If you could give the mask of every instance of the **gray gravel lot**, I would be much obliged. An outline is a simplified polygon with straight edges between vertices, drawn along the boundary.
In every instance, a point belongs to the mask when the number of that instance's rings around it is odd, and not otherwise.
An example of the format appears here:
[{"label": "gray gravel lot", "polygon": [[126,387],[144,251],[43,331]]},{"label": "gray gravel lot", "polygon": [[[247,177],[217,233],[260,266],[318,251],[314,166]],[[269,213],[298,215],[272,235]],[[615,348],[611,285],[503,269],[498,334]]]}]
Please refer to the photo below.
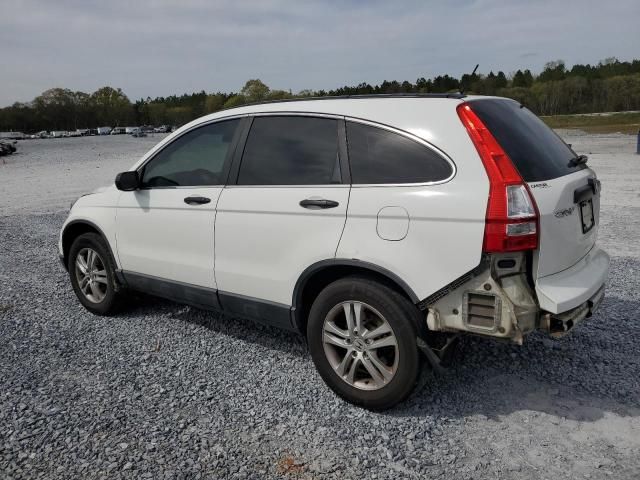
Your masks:
[{"label": "gray gravel lot", "polygon": [[110,181],[114,172],[125,169],[159,138],[135,144],[131,138],[79,139],[21,142],[22,151],[0,170],[0,478],[439,478],[509,479],[640,478],[640,469],[640,211],[640,157],[631,154],[634,138],[625,136],[597,136],[563,132],[579,153],[588,153],[603,182],[601,241],[612,255],[610,286],[600,314],[579,326],[571,335],[557,341],[535,333],[520,347],[477,338],[466,338],[448,375],[436,377],[427,372],[420,390],[395,410],[375,415],[337,400],[316,374],[302,337],[146,296],[135,297],[128,311],[110,319],[91,315],[78,304],[56,254],[57,234],[66,214],[59,210],[78,194]]}]

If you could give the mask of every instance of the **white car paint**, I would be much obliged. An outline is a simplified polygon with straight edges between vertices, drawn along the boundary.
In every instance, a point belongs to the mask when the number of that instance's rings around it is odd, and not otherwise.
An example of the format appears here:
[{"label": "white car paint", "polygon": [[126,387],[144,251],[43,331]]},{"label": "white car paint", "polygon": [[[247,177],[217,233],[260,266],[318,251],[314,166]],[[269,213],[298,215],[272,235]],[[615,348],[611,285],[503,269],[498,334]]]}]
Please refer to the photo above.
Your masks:
[{"label": "white car paint", "polygon": [[[216,206],[222,187],[186,187],[184,188],[168,188],[146,189],[129,192],[123,192],[118,201],[116,232],[118,254],[121,268],[126,271],[148,275],[155,277],[214,289],[217,288],[214,273],[214,227],[216,215]],[[210,203],[201,205],[187,205],[183,200],[190,196],[200,196],[212,199]]]},{"label": "white car paint", "polygon": [[604,284],[608,276],[610,259],[608,254],[599,247],[595,247],[579,261],[570,267],[555,274],[538,279],[536,283],[536,293],[541,308],[552,313],[561,313],[575,308],[593,297]]},{"label": "white car paint", "polygon": [[116,241],[116,206],[121,192],[113,186],[99,188],[92,193],[83,196],[77,199],[71,207],[70,212],[61,229],[59,240],[58,248],[61,255],[63,254],[62,235],[68,225],[77,222],[89,222],[96,227],[102,232],[114,255],[116,263],[119,266]]},{"label": "white car paint", "polygon": [[[286,305],[292,305],[293,292],[298,278],[306,268],[317,262],[334,258],[345,223],[350,188],[346,185],[327,186],[279,186],[271,187],[233,186],[225,188],[219,201],[216,223],[216,255],[215,268],[218,287],[221,291],[257,298]],[[339,206],[335,208],[314,210],[301,207],[298,202],[310,198],[321,198],[338,202]]]},{"label": "white car paint", "polygon": [[397,206],[388,206],[381,208],[377,215],[376,231],[379,237],[384,240],[393,241],[400,241],[405,239],[409,231],[410,221],[409,214],[405,208]]},{"label": "white car paint", "polygon": [[[480,263],[486,204],[482,205],[468,196],[470,186],[480,191],[479,195],[485,198],[488,192],[488,181],[471,181],[471,185],[464,180],[465,174],[459,180],[440,185],[427,186],[395,187],[374,186],[368,187],[352,187],[347,222],[337,253],[337,259],[356,259],[377,265],[403,279],[419,299],[425,298],[460,276],[476,267]],[[378,211],[389,206],[400,206],[408,212],[410,221],[407,235],[399,241],[386,240],[377,235]],[[442,254],[452,249],[456,251],[455,255]]]},{"label": "white car paint", "polygon": [[[534,257],[535,277],[540,278],[565,270],[575,264],[588,253],[596,242],[597,234],[597,228],[593,228],[585,234],[582,231],[579,206],[574,204],[573,194],[577,187],[584,186],[589,178],[595,178],[595,173],[590,169],[585,169],[575,173],[551,180],[529,184],[540,214],[540,247]],[[592,198],[596,227],[599,223],[600,195],[596,194]],[[545,187],[535,187],[543,183]]]}]

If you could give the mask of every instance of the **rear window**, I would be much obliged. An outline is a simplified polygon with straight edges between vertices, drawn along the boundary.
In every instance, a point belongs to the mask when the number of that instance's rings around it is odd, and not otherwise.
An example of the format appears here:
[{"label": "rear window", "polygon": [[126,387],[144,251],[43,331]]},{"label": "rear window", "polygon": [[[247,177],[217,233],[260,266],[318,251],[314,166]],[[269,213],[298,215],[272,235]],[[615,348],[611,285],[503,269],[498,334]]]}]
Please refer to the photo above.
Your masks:
[{"label": "rear window", "polygon": [[422,183],[442,181],[450,177],[453,172],[451,165],[437,153],[424,145],[402,135],[380,128],[353,122],[347,122],[347,133],[349,156],[353,184],[381,184]]},{"label": "rear window", "polygon": [[565,142],[548,127],[533,113],[516,102],[509,100],[486,99],[470,102],[470,106],[495,137],[512,161],[522,177],[527,182],[535,182],[557,178],[577,171],[587,167],[583,164],[573,167],[568,164],[576,155]]}]

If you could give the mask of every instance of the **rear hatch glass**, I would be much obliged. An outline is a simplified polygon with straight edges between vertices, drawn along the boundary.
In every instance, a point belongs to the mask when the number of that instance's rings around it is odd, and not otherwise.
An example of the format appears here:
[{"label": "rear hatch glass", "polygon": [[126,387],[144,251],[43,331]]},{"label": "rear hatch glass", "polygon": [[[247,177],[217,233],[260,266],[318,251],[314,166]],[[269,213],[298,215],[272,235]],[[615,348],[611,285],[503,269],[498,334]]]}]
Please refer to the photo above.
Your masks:
[{"label": "rear hatch glass", "polygon": [[523,179],[527,182],[535,182],[553,179],[576,172],[587,167],[583,164],[575,166],[570,166],[569,161],[577,156],[566,143],[534,114],[526,108],[514,101],[505,99],[485,99],[472,102],[473,110],[492,133],[515,165]]},{"label": "rear hatch glass", "polygon": [[540,216],[539,248],[534,255],[534,279],[557,273],[571,267],[590,251],[596,240],[599,215],[599,194],[594,172],[584,164],[573,165],[570,160],[578,156],[562,139],[531,112],[514,101],[506,99],[482,99],[469,102],[473,110],[491,132],[510,158],[529,188],[536,202]]}]

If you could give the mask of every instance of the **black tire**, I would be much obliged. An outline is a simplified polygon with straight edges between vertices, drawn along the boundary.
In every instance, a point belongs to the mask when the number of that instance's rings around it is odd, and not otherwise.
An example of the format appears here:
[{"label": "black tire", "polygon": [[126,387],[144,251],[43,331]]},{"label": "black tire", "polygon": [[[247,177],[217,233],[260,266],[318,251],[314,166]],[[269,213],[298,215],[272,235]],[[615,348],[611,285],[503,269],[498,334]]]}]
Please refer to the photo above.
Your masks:
[{"label": "black tire", "polygon": [[[70,249],[68,257],[68,270],[71,283],[74,291],[79,301],[86,309],[95,314],[100,315],[109,315],[115,313],[121,305],[124,293],[117,283],[115,275],[115,262],[111,255],[105,240],[99,235],[95,233],[85,233],[77,237],[73,242]],[[103,266],[106,273],[106,287],[103,298],[98,302],[91,301],[81,290],[78,278],[78,270],[76,266],[78,255],[87,249],[91,249],[98,254],[101,266]]]},{"label": "black tire", "polygon": [[[329,284],[316,298],[310,311],[307,327],[307,339],[312,358],[321,377],[334,392],[347,401],[367,409],[378,411],[390,408],[407,398],[415,387],[420,371],[421,359],[416,342],[420,318],[417,308],[401,294],[374,280],[360,277],[347,277]],[[364,390],[356,387],[340,376],[332,366],[326,352],[323,339],[325,320],[330,312],[339,305],[348,301],[361,302],[377,310],[391,327],[397,342],[397,353],[398,357],[394,376],[383,386],[373,390]]]}]

